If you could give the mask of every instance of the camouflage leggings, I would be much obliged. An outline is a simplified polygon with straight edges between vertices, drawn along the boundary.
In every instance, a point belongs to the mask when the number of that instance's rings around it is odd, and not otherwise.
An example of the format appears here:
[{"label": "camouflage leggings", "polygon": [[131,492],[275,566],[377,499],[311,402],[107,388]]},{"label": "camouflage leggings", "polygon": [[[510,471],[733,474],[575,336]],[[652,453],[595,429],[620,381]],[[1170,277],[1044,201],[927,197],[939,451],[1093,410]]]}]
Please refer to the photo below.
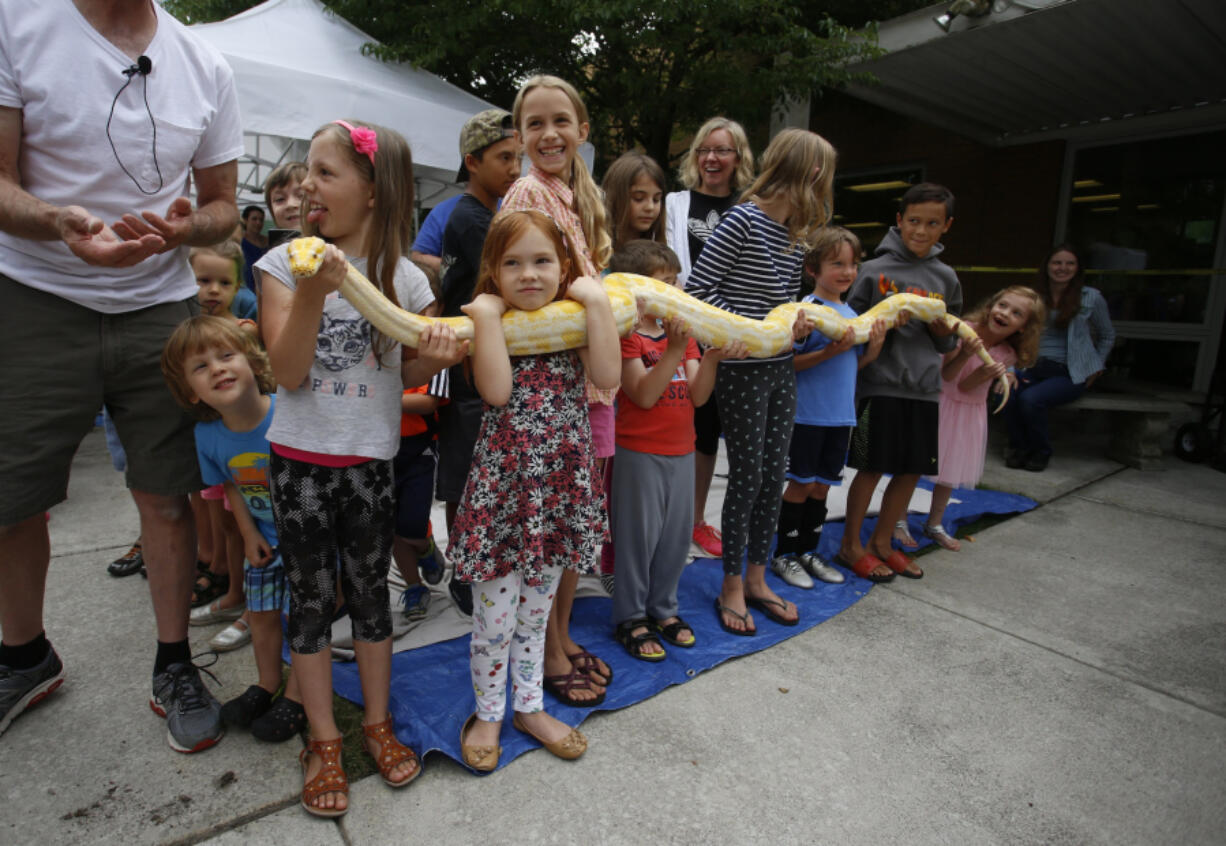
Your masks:
[{"label": "camouflage leggings", "polygon": [[387,580],[395,515],[391,461],[373,460],[347,467],[334,468],[289,459],[274,452],[270,455],[272,505],[290,592],[289,641],[291,650],[300,654],[315,654],[329,647],[331,623],[337,603],[337,562],[340,561],[340,580],[356,640],[375,643],[391,636],[392,629]]}]

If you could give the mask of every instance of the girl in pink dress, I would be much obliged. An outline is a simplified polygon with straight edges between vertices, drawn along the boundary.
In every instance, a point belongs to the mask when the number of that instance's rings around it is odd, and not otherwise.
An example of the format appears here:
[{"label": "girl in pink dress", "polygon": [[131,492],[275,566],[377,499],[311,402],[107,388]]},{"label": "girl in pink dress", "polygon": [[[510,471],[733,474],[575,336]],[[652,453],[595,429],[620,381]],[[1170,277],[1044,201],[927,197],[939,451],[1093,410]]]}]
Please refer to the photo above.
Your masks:
[{"label": "girl in pink dress", "polygon": [[[990,385],[1002,375],[1008,374],[1011,385],[1017,385],[1013,373],[1008,371],[1015,363],[1025,367],[1034,362],[1045,317],[1042,302],[1038,294],[1029,287],[1014,286],[999,291],[964,318],[979,335],[974,341],[959,342],[959,346],[945,356],[942,372],[943,382],[939,410],[938,474],[927,478],[934,483],[930,512],[923,532],[941,547],[953,551],[960,550],[960,542],[945,530],[943,516],[954,488],[974,488],[983,473],[987,436],[987,397]],[[897,526],[896,538],[906,545],[917,545],[907,531],[905,520]],[[975,354],[984,347],[996,363],[988,367]]]}]

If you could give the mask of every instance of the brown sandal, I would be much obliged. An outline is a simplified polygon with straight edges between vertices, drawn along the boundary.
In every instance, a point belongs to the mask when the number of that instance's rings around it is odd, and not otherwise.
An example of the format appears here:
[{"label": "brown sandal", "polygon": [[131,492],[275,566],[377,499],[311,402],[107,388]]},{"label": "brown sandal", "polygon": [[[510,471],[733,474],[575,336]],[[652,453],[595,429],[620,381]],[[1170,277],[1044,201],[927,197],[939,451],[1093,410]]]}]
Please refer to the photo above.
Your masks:
[{"label": "brown sandal", "polygon": [[[304,781],[301,799],[302,805],[307,812],[315,816],[329,818],[339,817],[345,814],[349,808],[329,808],[316,806],[315,802],[322,796],[329,793],[339,793],[348,798],[349,786],[347,778],[339,763],[344,743],[340,737],[329,741],[310,741],[307,748],[300,753],[300,760]],[[321,768],[315,777],[307,783],[308,758],[312,753],[321,759]]]},{"label": "brown sandal", "polygon": [[[382,722],[370,725],[363,725],[363,732],[366,738],[379,744],[380,750],[378,756],[372,755],[384,783],[393,788],[401,788],[406,786],[421,774],[422,769],[419,758],[414,751],[400,743],[392,731],[392,719],[390,716]],[[391,779],[391,773],[405,761],[412,761],[416,768],[406,777],[399,781]]]},{"label": "brown sandal", "polygon": [[572,689],[592,689],[594,685],[587,675],[573,665],[570,673],[561,675],[547,676],[543,677],[543,689],[549,692],[561,702],[572,707],[592,707],[603,704],[606,693],[601,693],[592,699],[577,699],[570,695]]}]

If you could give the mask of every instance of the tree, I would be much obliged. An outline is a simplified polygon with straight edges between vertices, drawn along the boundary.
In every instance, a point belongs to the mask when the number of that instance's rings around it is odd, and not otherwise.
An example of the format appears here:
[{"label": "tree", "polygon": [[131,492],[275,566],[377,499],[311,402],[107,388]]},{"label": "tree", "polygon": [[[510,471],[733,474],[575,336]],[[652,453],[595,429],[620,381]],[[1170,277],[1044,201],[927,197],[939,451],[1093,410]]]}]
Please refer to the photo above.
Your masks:
[{"label": "tree", "polygon": [[[875,54],[873,32],[857,34],[824,11],[835,8],[842,19],[870,17],[878,7],[892,13],[906,6],[924,5],[916,0],[811,0],[802,3],[779,0],[503,0],[455,4],[444,11],[428,0],[326,0],[326,5],[381,43],[371,51],[380,58],[408,62],[438,75],[491,103],[509,108],[520,83],[533,72],[550,72],[569,80],[580,92],[591,115],[593,141],[605,161],[635,145],[665,164],[680,156],[680,142],[707,118],[721,113],[757,129],[755,142],[763,143],[770,110],[788,97],[804,98],[851,79],[850,62]],[[167,0],[166,9],[194,23],[256,4],[242,0]]]}]

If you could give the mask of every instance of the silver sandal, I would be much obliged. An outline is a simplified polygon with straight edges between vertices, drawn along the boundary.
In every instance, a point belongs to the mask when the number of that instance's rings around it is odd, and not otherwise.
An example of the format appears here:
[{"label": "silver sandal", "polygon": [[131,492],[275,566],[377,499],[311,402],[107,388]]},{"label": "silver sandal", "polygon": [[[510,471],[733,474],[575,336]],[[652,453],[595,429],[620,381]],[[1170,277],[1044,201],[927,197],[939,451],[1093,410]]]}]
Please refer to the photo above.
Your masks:
[{"label": "silver sandal", "polygon": [[960,543],[952,536],[947,532],[943,525],[939,524],[935,525],[925,523],[923,529],[925,535],[943,548],[951,551],[955,551],[960,547]]},{"label": "silver sandal", "polygon": [[[896,522],[894,533],[894,539],[908,547],[913,547],[918,546],[918,543],[911,534],[909,530],[909,523],[905,518]],[[900,531],[904,537],[899,537]]]}]

